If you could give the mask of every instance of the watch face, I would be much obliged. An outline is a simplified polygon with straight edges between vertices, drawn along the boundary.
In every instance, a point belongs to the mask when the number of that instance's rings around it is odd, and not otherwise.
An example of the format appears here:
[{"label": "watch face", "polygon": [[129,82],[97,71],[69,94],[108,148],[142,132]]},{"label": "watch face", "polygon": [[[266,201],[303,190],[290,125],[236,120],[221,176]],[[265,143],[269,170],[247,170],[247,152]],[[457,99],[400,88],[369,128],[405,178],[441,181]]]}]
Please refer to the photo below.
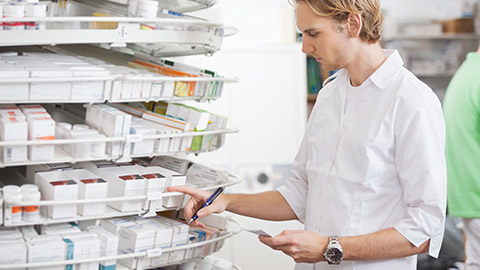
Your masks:
[{"label": "watch face", "polygon": [[331,248],[326,252],[326,256],[330,262],[335,263],[340,262],[343,258],[343,252],[337,248]]}]

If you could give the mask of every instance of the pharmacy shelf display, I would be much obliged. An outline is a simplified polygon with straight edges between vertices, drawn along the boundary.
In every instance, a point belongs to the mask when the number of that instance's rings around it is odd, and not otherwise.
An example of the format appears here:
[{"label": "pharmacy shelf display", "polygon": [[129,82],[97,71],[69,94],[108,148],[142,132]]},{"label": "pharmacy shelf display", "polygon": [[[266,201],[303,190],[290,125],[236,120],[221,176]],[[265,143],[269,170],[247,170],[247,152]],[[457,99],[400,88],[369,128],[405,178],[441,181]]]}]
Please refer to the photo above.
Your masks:
[{"label": "pharmacy shelf display", "polygon": [[[34,269],[40,267],[51,267],[84,263],[123,260],[129,259],[136,262],[134,268],[140,270],[167,265],[178,264],[196,258],[202,257],[213,253],[219,250],[223,245],[224,240],[233,236],[241,232],[242,225],[237,221],[229,217],[225,218],[221,217],[216,217],[212,220],[201,220],[205,225],[214,226],[219,226],[219,220],[224,219],[223,224],[220,229],[220,233],[211,239],[195,243],[191,243],[184,245],[166,248],[154,248],[139,252],[126,253],[117,255],[98,257],[94,258],[57,261],[40,262],[36,263],[14,264],[4,264],[0,265],[0,269],[26,269],[24,268]],[[169,263],[152,264],[157,258],[161,261],[165,257],[172,256],[172,254],[177,255],[179,259]],[[229,229],[229,224],[234,224],[235,228]],[[125,267],[120,267],[117,269],[130,269]],[[233,269],[240,269],[234,266]],[[180,256],[177,254],[183,254]]]},{"label": "pharmacy shelf display", "polygon": [[[181,13],[207,8],[215,4],[217,0],[169,0],[163,1],[107,0],[70,0],[51,3],[46,14],[41,2],[38,7],[28,6],[25,17],[11,13],[15,4],[8,7],[8,15],[0,19],[0,24],[7,27],[0,36],[0,107],[14,106],[16,113],[38,113],[46,116],[44,120],[56,128],[70,126],[62,136],[45,135],[41,138],[13,138],[0,140],[2,174],[6,176],[9,170],[18,172],[52,164],[68,163],[64,169],[51,172],[57,175],[79,173],[88,174],[86,166],[110,162],[115,170],[129,170],[128,176],[137,176],[138,172],[154,169],[145,165],[145,169],[127,168],[132,160],[158,158],[170,154],[176,157],[188,154],[214,151],[223,145],[225,134],[239,132],[226,127],[226,117],[174,102],[193,100],[202,102],[218,99],[224,83],[236,82],[237,78],[227,78],[210,71],[182,65],[159,58],[201,54],[210,55],[220,51],[223,39],[238,32],[236,28],[186,15]],[[142,223],[162,219],[158,212],[175,219],[181,215],[174,211],[182,208],[187,199],[183,194],[149,189],[154,180],[143,174],[134,179],[111,176],[116,180],[126,182],[144,181],[145,185],[138,194],[103,195],[98,199],[77,199],[86,197],[77,196],[67,201],[45,197],[45,189],[40,188],[43,197],[25,200],[12,199],[10,195],[1,200],[1,233],[11,230],[33,230],[32,224],[37,228],[66,225],[68,221],[94,225],[94,229],[107,220],[116,219],[132,220],[138,228]],[[202,222],[214,229],[208,238],[187,238],[186,243],[164,246],[154,245],[141,249],[136,246],[129,253],[119,247],[110,254],[83,257],[64,253],[58,259],[27,258],[15,263],[0,263],[0,269],[34,269],[39,267],[53,269],[75,264],[119,262],[117,269],[144,269],[161,266],[174,265],[211,254],[221,248],[224,240],[240,232],[242,226],[234,220],[212,215]],[[89,64],[88,71],[99,71],[95,76],[83,72],[87,70],[77,64],[77,74],[65,72],[60,75],[55,74],[39,75],[48,71],[28,63],[28,57],[45,53],[79,59]],[[226,187],[239,183],[238,178],[225,172],[227,176],[223,181],[201,182],[206,179],[190,182],[184,174],[184,184],[210,191],[220,187]],[[117,132],[120,126],[123,132],[108,134],[100,123],[93,123],[102,117],[88,117],[89,108],[96,108],[103,115],[109,115],[124,122],[109,130]],[[33,206],[37,211],[34,218],[25,219],[24,212],[20,221],[14,208],[27,209]],[[61,208],[68,205],[75,215],[57,216],[49,210]],[[176,219],[150,226],[166,227],[187,226]],[[44,176],[42,184],[51,188],[63,179]],[[28,154],[28,158],[10,161],[4,158],[14,152]],[[149,122],[154,134],[140,133],[140,122]],[[76,126],[88,126],[80,131],[93,136],[79,137],[79,133],[69,132]],[[84,214],[86,206],[103,209],[101,214]],[[63,59],[38,60],[53,66]],[[140,145],[156,145],[148,151],[137,151]],[[194,112],[196,120],[181,115],[187,111]],[[164,176],[157,174],[158,180],[162,177],[172,180],[174,173],[170,172]],[[62,237],[57,240],[68,248],[72,245]],[[139,208],[131,209],[117,208],[132,203]],[[23,63],[15,62],[14,56],[26,56]],[[166,110],[178,107],[174,112],[159,112],[163,105]],[[106,187],[107,180],[91,178]],[[132,129],[125,124],[126,118],[132,118]],[[150,6],[154,8],[139,7],[132,13],[135,4]],[[18,74],[7,73],[16,65]],[[57,89],[45,97],[45,89]],[[191,120],[205,125],[200,130]],[[75,185],[72,180],[57,185]],[[184,70],[197,74],[193,76],[183,74]],[[45,245],[44,240],[36,239],[36,244]],[[44,125],[36,127],[37,131],[43,130]],[[109,183],[107,188],[119,188]],[[76,116],[65,121],[70,114]],[[29,245],[25,238],[24,247]],[[29,52],[24,55],[15,52]],[[88,185],[80,181],[78,185]]]},{"label": "pharmacy shelf display", "polygon": [[[4,201],[4,227],[20,226],[41,225],[64,223],[78,221],[106,219],[117,217],[123,217],[135,215],[145,217],[152,217],[156,216],[156,212],[171,210],[179,210],[175,208],[167,208],[161,205],[161,201],[166,198],[174,198],[183,201],[185,196],[181,193],[171,192],[158,192],[149,194],[127,197],[111,197],[100,199],[95,199],[73,200],[65,201],[45,200],[33,202],[22,202]],[[49,218],[47,214],[47,207],[53,207],[61,205],[75,205],[77,206],[95,203],[105,206],[105,212],[100,215],[88,215],[90,216],[75,215],[69,218]],[[40,206],[41,218],[33,221],[13,221],[11,215],[13,207],[27,207],[33,205]],[[105,204],[113,202],[140,202],[143,207],[137,211],[131,211],[123,212]],[[220,184],[204,187],[196,185],[189,185],[204,190],[214,190],[220,187],[227,187],[241,183],[238,177],[231,175],[228,179]]]}]

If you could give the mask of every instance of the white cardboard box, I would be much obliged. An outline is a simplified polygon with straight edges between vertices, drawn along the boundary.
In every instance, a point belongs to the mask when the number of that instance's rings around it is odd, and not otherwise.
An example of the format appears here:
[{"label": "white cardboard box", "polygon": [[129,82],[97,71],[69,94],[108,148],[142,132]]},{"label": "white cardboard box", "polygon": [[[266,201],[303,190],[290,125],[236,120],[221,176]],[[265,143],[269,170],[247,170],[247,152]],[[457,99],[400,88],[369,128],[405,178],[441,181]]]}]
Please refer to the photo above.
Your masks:
[{"label": "white cardboard box", "polygon": [[[141,225],[126,227],[121,227],[119,234],[119,251],[125,254],[145,251],[153,248],[154,247],[156,231],[152,228]],[[130,268],[135,268],[136,258],[128,258],[119,260],[120,264],[124,265]]]},{"label": "white cardboard box", "polygon": [[[62,235],[67,245],[66,255],[67,259],[71,259],[75,260],[79,259],[98,258],[100,255],[100,241],[95,233],[91,233],[81,232],[82,233],[70,234],[66,234]],[[73,266],[75,270],[99,270],[99,262],[92,262],[90,263],[84,263],[76,264]],[[67,264],[66,269],[69,269]]]},{"label": "white cardboard box", "polygon": [[[11,101],[20,100],[25,101],[29,99],[29,83],[25,82],[25,83],[20,82],[18,83],[12,83],[0,84],[0,99],[3,100],[13,100]],[[5,66],[0,69],[0,79],[11,78],[17,78],[21,79],[24,78],[26,79],[30,77],[29,71],[22,68],[20,68],[13,66]]]},{"label": "white cardboard box", "polygon": [[[105,81],[79,81],[77,82],[73,82],[72,87],[71,100],[102,100],[106,97],[104,96],[105,88]],[[78,66],[70,68],[73,73],[73,77],[93,77],[91,78],[100,77],[108,77],[110,74],[110,72],[102,68],[93,66]]]},{"label": "white cardboard box", "polygon": [[[12,117],[7,118],[0,118],[0,141],[27,141],[28,137],[28,127],[27,123],[24,119]],[[8,146],[2,147],[1,155],[1,159],[3,163],[16,162],[22,162],[27,160],[27,146],[23,145],[18,145],[16,146]]]},{"label": "white cardboard box", "polygon": [[[65,251],[66,243],[62,240],[60,236],[45,238],[41,236],[37,236],[26,242],[27,250],[27,259],[28,263],[48,262],[53,261],[60,261],[65,260]],[[62,265],[57,266],[51,266],[36,268],[34,269],[49,270],[62,270],[66,267]]]},{"label": "white cardboard box", "polygon": [[[78,197],[78,186],[76,182],[70,178],[63,172],[54,171],[52,172],[40,172],[35,174],[35,184],[39,187],[43,197],[46,200],[64,201],[65,200],[76,200]],[[48,216],[54,219],[59,218],[71,218],[76,216],[77,210],[76,204],[67,204],[63,205],[54,205],[48,206]]]},{"label": "white cardboard box", "polygon": [[[51,82],[45,83],[31,83],[30,92],[30,100],[69,100],[71,95],[72,82]],[[35,69],[31,70],[31,78],[61,78],[72,77],[72,72],[67,70],[63,70],[59,68],[47,69]]]},{"label": "white cardboard box", "polygon": [[[55,140],[55,122],[50,118],[46,116],[33,116],[27,115],[28,127],[29,137],[28,135],[29,140]],[[54,160],[54,145],[33,145],[28,147],[29,151],[29,158],[31,161],[48,160]]]},{"label": "white cardboard box", "polygon": [[[91,228],[87,231],[91,232],[96,233],[100,241],[100,256],[104,257],[105,256],[116,256],[118,252],[119,237],[117,235],[110,232],[100,227],[96,226]],[[111,260],[107,261],[100,261],[100,269],[105,270],[115,270],[116,260]]]},{"label": "white cardboard box", "polygon": [[[108,197],[129,197],[141,195],[145,194],[144,192],[145,178],[144,178],[137,174],[133,174],[118,167],[111,167],[107,168],[100,168],[95,173],[107,181],[109,185],[108,193]],[[124,201],[110,202],[107,204],[118,210],[123,212],[134,211],[140,211],[142,208],[142,200],[134,200],[130,201]]]},{"label": "white cardboard box", "polygon": [[[22,239],[22,241],[0,241],[0,265],[11,264],[22,264],[27,262],[27,249],[25,244]],[[25,270],[25,268],[16,268],[21,269]]]},{"label": "white cardboard box", "polygon": [[[66,176],[72,179],[77,182],[78,186],[78,199],[102,199],[107,198],[108,183],[103,179],[94,174],[87,170],[83,169],[78,169],[72,170],[65,171]],[[92,203],[78,204],[78,214],[85,216],[100,216],[104,214],[106,205],[107,204],[99,202],[100,203]]]}]

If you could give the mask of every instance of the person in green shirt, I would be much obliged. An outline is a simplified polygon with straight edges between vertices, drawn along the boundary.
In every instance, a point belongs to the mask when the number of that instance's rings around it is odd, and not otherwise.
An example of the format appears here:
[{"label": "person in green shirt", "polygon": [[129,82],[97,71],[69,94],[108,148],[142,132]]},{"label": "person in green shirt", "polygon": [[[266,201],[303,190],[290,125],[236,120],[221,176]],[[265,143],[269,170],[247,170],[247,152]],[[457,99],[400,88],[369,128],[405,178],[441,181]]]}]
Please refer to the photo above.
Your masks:
[{"label": "person in green shirt", "polygon": [[463,229],[466,237],[465,247],[466,263],[466,270],[480,269],[480,45],[477,51],[468,53],[466,58],[449,83],[443,102],[443,107],[446,124],[446,150],[448,187],[447,198],[448,215],[462,218],[464,225]]}]

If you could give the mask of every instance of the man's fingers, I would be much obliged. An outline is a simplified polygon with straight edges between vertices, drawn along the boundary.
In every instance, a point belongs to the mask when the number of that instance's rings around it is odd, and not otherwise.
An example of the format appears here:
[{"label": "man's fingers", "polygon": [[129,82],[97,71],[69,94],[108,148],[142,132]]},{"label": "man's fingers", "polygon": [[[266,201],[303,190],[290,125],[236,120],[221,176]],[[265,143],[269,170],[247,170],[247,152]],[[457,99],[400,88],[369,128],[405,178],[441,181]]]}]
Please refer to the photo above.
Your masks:
[{"label": "man's fingers", "polygon": [[261,242],[275,249],[278,247],[287,245],[291,245],[291,241],[285,236],[277,236],[273,237],[261,236],[259,238]]},{"label": "man's fingers", "polygon": [[172,192],[179,192],[187,194],[191,196],[192,197],[200,198],[204,198],[208,197],[208,192],[201,190],[200,190],[187,186],[183,185],[185,186],[171,186],[167,188],[167,191]]}]

